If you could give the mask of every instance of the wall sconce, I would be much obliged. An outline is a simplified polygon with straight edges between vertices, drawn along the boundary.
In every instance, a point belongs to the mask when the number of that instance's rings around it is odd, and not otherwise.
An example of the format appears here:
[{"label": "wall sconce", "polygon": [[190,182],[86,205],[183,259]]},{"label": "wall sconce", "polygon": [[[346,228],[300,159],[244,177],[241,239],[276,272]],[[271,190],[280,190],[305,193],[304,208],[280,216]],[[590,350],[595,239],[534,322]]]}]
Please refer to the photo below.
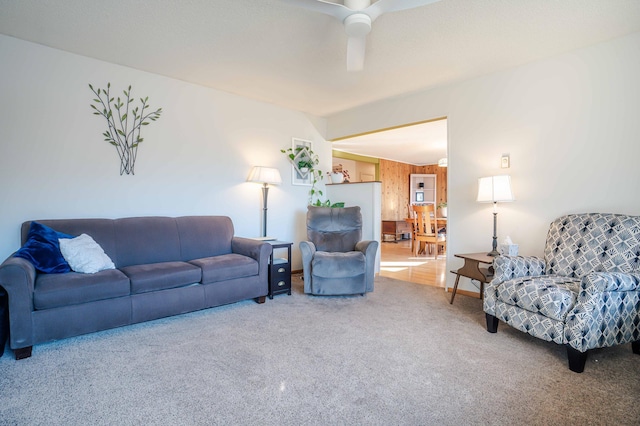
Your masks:
[{"label": "wall sconce", "polygon": [[269,184],[278,185],[282,183],[282,180],[278,169],[260,166],[254,166],[249,175],[247,181],[249,182],[262,183],[263,205],[262,238],[263,240],[274,239],[267,236],[267,203]]},{"label": "wall sconce", "polygon": [[483,177],[478,179],[478,188],[477,201],[483,203],[493,202],[493,234],[492,251],[486,254],[490,256],[498,256],[499,254],[497,250],[497,202],[511,202],[515,200],[511,187],[511,180],[509,175],[501,175],[499,176]]}]

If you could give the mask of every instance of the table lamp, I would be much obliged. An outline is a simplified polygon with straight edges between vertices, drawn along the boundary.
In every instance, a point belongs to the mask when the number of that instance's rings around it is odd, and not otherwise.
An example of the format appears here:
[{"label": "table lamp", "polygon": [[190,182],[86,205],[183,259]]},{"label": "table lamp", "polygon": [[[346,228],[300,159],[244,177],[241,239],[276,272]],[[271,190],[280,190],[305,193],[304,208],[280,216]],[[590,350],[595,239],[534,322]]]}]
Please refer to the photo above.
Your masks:
[{"label": "table lamp", "polygon": [[249,182],[262,183],[263,204],[263,208],[262,239],[268,239],[267,234],[267,203],[269,184],[278,185],[282,183],[282,180],[278,169],[274,168],[259,166],[254,166],[251,171],[247,180]]},{"label": "table lamp", "polygon": [[511,180],[509,175],[500,175],[499,176],[483,177],[478,179],[478,188],[477,201],[483,203],[493,202],[493,234],[492,251],[486,254],[490,256],[497,256],[500,254],[497,250],[497,202],[510,202],[515,200],[511,187]]}]

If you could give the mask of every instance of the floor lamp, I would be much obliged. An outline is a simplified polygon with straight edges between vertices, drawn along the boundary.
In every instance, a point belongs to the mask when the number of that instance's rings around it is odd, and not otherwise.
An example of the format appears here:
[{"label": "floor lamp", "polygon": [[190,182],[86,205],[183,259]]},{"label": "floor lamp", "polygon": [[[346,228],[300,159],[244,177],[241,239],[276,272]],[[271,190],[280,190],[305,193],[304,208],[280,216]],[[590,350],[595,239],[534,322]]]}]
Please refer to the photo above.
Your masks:
[{"label": "floor lamp", "polygon": [[268,239],[267,234],[267,204],[269,184],[278,185],[282,183],[282,180],[278,169],[260,166],[254,166],[251,171],[247,180],[249,182],[262,183],[263,205],[262,237],[262,239]]},{"label": "floor lamp", "polygon": [[511,180],[509,175],[501,175],[499,176],[483,177],[478,180],[478,190],[477,201],[483,203],[493,202],[493,234],[492,251],[486,254],[490,256],[497,256],[500,254],[497,250],[497,202],[510,202],[515,200],[511,187]]}]

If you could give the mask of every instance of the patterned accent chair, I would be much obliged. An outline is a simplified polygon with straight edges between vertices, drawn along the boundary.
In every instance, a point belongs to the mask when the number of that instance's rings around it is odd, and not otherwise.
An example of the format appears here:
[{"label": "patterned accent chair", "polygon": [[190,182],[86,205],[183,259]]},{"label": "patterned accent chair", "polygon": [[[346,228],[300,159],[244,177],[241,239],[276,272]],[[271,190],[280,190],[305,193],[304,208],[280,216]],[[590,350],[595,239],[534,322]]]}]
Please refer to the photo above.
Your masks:
[{"label": "patterned accent chair", "polygon": [[375,272],[375,260],[378,247],[378,241],[361,241],[362,231],[362,216],[360,207],[335,208],[308,206],[307,217],[307,236],[309,241],[300,242],[303,268],[304,292],[308,294],[319,295],[340,295],[363,294],[373,291]]},{"label": "patterned accent chair", "polygon": [[570,370],[578,373],[583,372],[589,349],[631,343],[634,354],[640,354],[640,216],[592,213],[566,215],[552,222],[547,236],[543,259],[537,257],[501,256],[494,260],[495,276],[485,289],[483,306],[486,314],[487,331],[496,333],[499,319],[519,330],[544,340],[566,345]]}]

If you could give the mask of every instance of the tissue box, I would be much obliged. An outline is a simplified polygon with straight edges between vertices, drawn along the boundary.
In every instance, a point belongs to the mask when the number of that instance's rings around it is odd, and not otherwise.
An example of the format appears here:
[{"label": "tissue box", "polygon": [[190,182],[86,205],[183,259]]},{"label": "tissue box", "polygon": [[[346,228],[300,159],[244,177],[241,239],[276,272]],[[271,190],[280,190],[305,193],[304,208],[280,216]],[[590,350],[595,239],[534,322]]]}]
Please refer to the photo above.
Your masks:
[{"label": "tissue box", "polygon": [[510,256],[517,256],[518,254],[518,244],[503,244],[501,245],[500,246],[500,250],[499,250],[501,255]]}]

